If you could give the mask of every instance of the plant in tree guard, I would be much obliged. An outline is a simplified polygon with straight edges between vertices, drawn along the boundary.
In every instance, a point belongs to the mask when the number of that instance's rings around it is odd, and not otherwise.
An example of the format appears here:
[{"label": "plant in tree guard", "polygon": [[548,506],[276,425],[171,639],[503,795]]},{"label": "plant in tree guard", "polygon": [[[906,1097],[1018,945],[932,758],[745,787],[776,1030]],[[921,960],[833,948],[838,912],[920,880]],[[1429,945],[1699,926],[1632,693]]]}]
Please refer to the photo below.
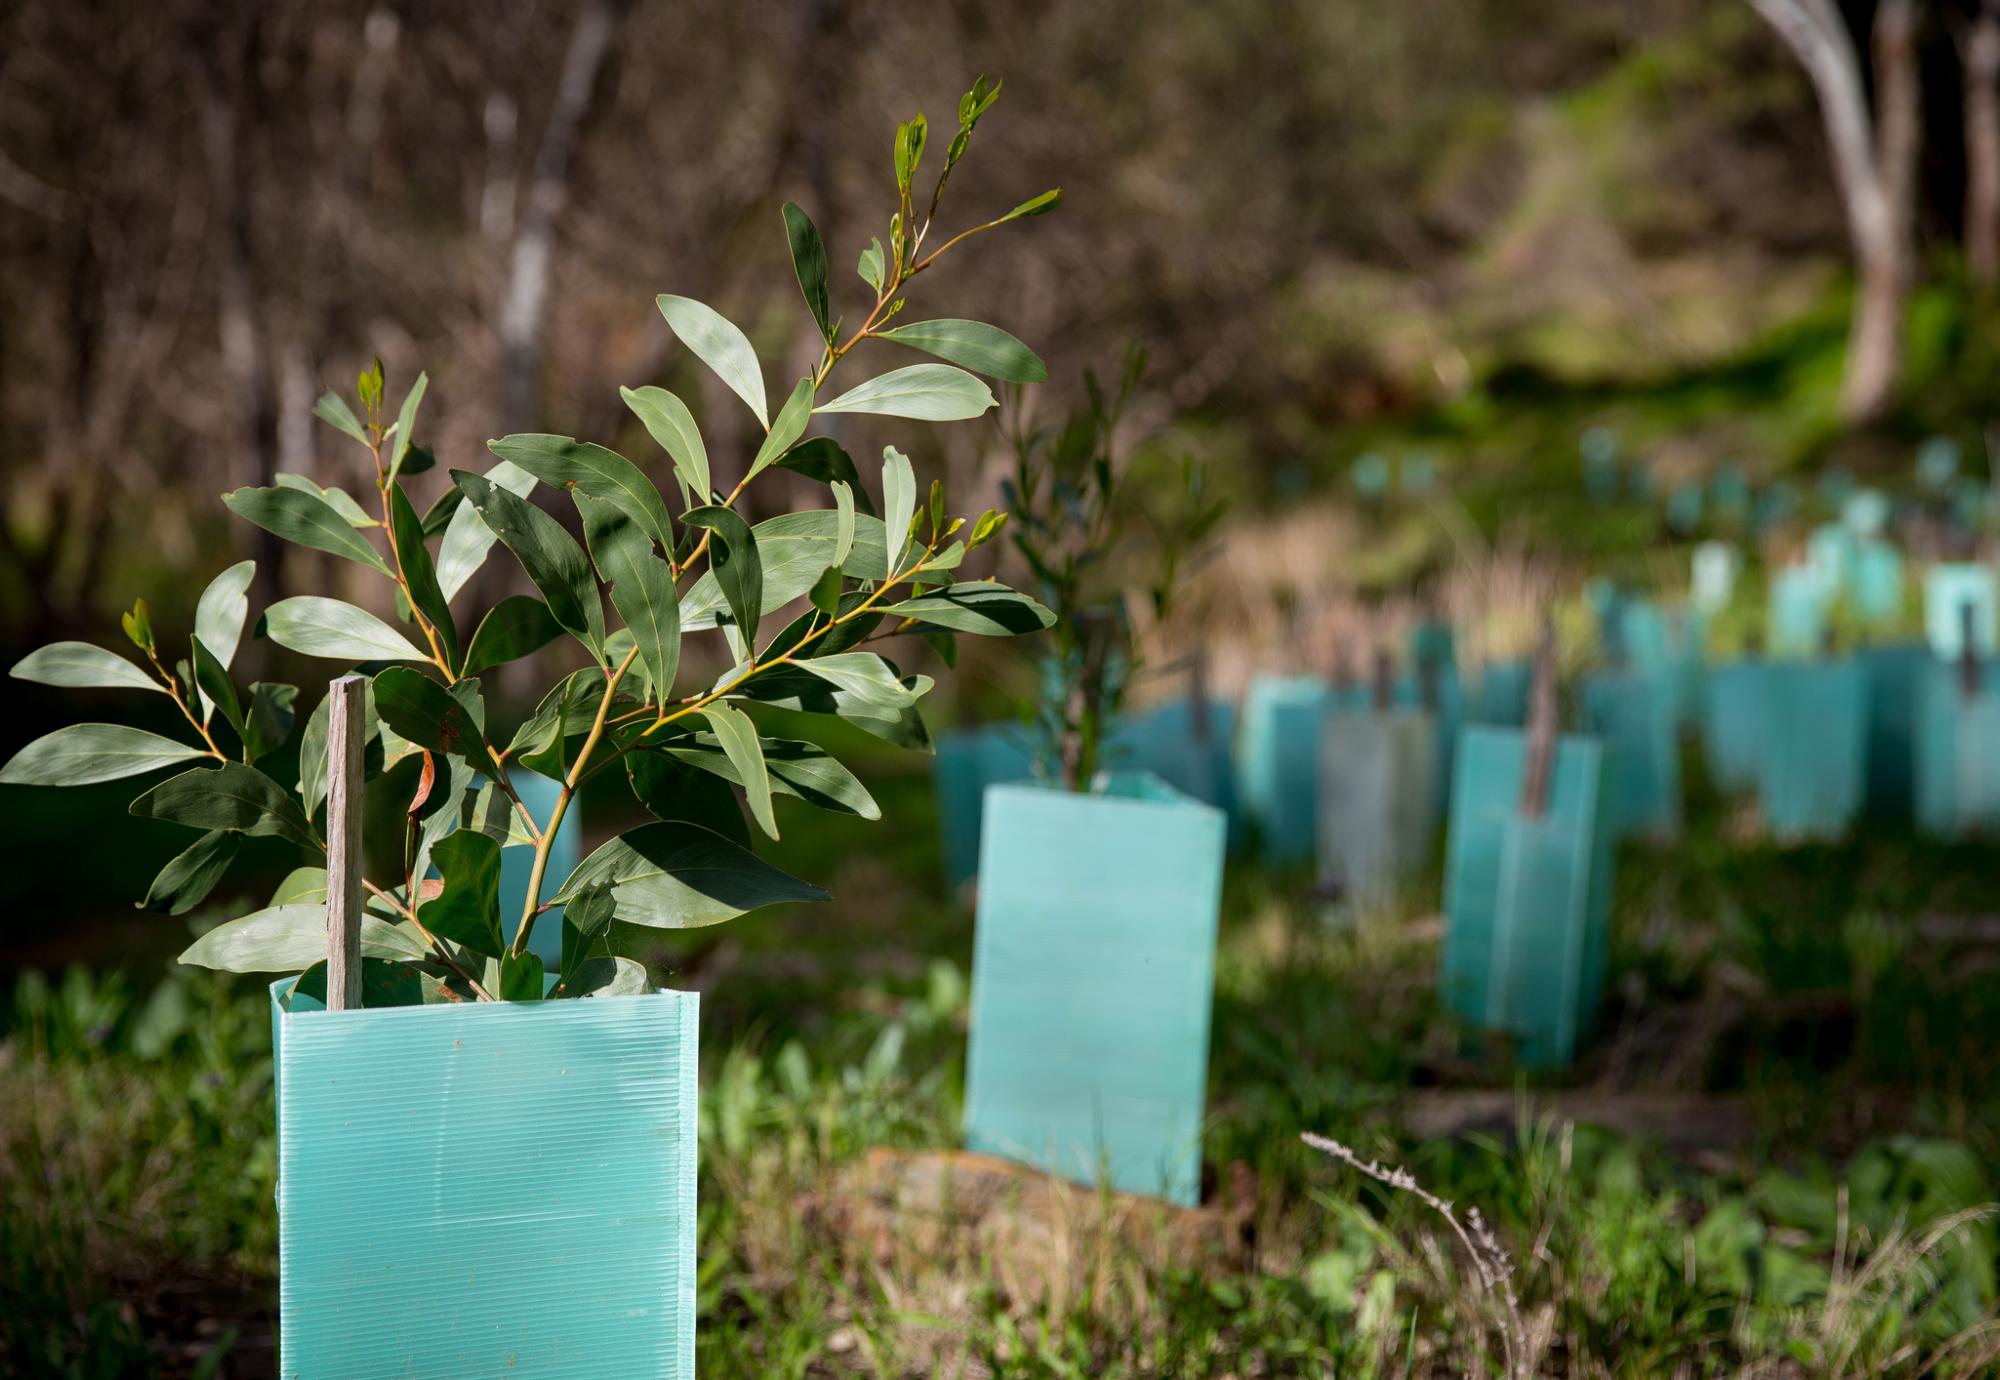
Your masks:
[{"label": "plant in tree guard", "polygon": [[[1129,588],[1142,590],[1156,623],[1168,615],[1187,553],[1215,526],[1224,508],[1205,499],[1206,467],[1187,459],[1178,463],[1183,503],[1167,518],[1134,497],[1134,471],[1119,447],[1119,426],[1145,371],[1145,354],[1135,347],[1127,352],[1115,389],[1109,391],[1087,370],[1084,402],[1057,427],[1031,428],[1017,405],[1013,410],[1014,472],[1003,488],[1013,516],[1009,531],[1041,599],[1056,615],[1052,648],[1040,661],[1040,694],[1031,716],[1031,745],[1043,773],[1073,790],[1087,789],[1096,776],[1129,687],[1142,665],[1124,599]],[[1143,569],[1118,560],[1140,551]]]},{"label": "plant in tree guard", "polygon": [[[870,297],[856,325],[836,312],[824,242],[803,209],[782,208],[792,271],[823,346],[811,371],[773,398],[749,338],[716,310],[687,296],[657,298],[669,329],[757,418],[754,453],[712,457],[691,408],[659,386],[620,390],[672,466],[671,500],[636,463],[602,446],[555,435],[518,434],[488,443],[496,459],[483,473],[454,469],[446,495],[420,513],[403,481],[435,463],[416,428],[428,381],[421,374],[391,412],[379,361],[358,378],[356,406],[329,391],[313,410],[368,457],[369,503],[293,474],[224,496],[231,511],[280,537],[363,565],[393,585],[400,626],[329,596],[286,597],[264,612],[260,631],[286,649],[366,671],[367,776],[417,758],[395,884],[370,884],[360,943],[369,1003],[560,998],[640,991],[646,974],[620,947],[633,929],[708,926],[768,904],[825,897],[754,856],[736,790],[759,831],[776,838],[775,794],[874,819],[878,806],[850,772],[813,742],[767,736],[746,707],[763,704],[837,718],[904,747],[929,748],[917,705],[932,684],[871,648],[892,634],[918,633],[950,661],[956,636],[1037,632],[1053,621],[1044,605],[993,581],[956,581],[963,554],[995,534],[1003,515],[951,518],[939,483],[922,492],[911,459],[892,445],[883,451],[879,507],[841,446],[811,430],[821,414],[867,413],[932,422],[973,419],[995,404],[984,377],[1014,384],[1046,377],[1041,360],[1011,334],[980,321],[902,319],[915,280],[971,236],[1055,209],[1055,190],[945,238],[936,220],[945,186],[1000,89],[981,78],[959,103],[958,124],[927,199],[915,191],[928,128],[920,114],[894,136],[895,209],[857,263]],[[327,704],[305,716],[298,780],[290,790],[266,769],[298,720],[296,687],[260,682],[240,690],[229,671],[247,622],[252,562],[229,568],[202,594],[185,656],[166,650],[141,599],[122,621],[144,664],[78,641],[43,647],[12,668],[15,676],[58,686],[130,689],[171,697],[188,725],[180,739],[100,722],[67,727],[25,746],[0,772],[0,782],[76,786],[187,766],[134,801],[132,813],[187,825],[200,836],[160,872],[144,903],[177,915],[198,903],[225,873],[245,836],[278,836],[320,856],[327,781]],[[239,972],[300,972],[324,960],[325,869],[296,870],[263,909],[203,934],[182,961]],[[579,788],[608,773],[624,780],[654,819],[606,843],[563,878],[547,875],[552,844]],[[480,677],[565,637],[582,656],[511,734],[488,719]],[[774,467],[825,483],[833,504],[748,524],[736,508],[748,485]],[[451,607],[497,542],[509,548],[537,592],[504,597],[474,620]],[[931,355],[831,391],[832,375],[871,340]],[[710,685],[684,683],[682,640],[700,632],[726,643],[731,667]],[[501,850],[532,848],[533,864],[520,914],[499,913]],[[537,914],[565,906],[559,969],[551,976],[527,942]],[[513,772],[536,772],[558,784],[552,807],[538,817],[516,791]],[[566,492],[580,519],[582,542],[532,500],[537,485]]]}]

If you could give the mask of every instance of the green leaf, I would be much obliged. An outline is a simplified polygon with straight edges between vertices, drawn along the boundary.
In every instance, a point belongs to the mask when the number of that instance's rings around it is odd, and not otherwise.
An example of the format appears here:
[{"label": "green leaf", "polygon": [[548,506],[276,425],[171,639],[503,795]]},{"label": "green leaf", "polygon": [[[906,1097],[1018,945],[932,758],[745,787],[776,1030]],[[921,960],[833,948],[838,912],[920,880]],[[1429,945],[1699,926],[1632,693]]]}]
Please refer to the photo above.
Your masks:
[{"label": "green leaf", "polygon": [[249,759],[254,762],[283,746],[289,738],[296,719],[295,705],[298,689],[294,685],[260,681],[252,684],[250,701],[245,713],[245,746]]},{"label": "green leaf", "polygon": [[813,607],[830,616],[835,615],[838,611],[844,584],[842,570],[837,566],[829,566],[818,578],[807,595]]},{"label": "green leaf", "polygon": [[1054,210],[1060,204],[1063,194],[1062,189],[1056,188],[1045,192],[1018,205],[993,223],[997,224],[1004,223],[1017,219],[1038,216]]},{"label": "green leaf", "polygon": [[268,635],[281,646],[304,655],[349,662],[382,661],[423,661],[428,658],[397,631],[373,615],[339,600],[322,596],[296,596],[277,602],[266,612],[264,622]]},{"label": "green leaf", "polygon": [[703,303],[688,298],[663,294],[656,298],[657,305],[672,331],[753,410],[761,426],[770,427],[762,369],[747,338],[737,326]]},{"label": "green leaf", "polygon": [[335,392],[327,390],[314,405],[313,415],[344,433],[363,446],[370,446],[368,435],[345,401]]},{"label": "green leaf", "polygon": [[1010,333],[989,324],[963,319],[939,319],[912,323],[876,333],[879,338],[908,346],[979,373],[1008,382],[1029,383],[1047,381],[1047,367],[1028,347]]},{"label": "green leaf", "polygon": [[139,649],[151,655],[156,653],[156,645],[146,602],[142,597],[136,600],[131,611],[121,614],[121,625],[129,640]]},{"label": "green leaf", "polygon": [[415,417],[427,388],[427,374],[420,372],[401,405],[393,442],[388,477],[393,482],[403,469],[404,461],[410,450]]},{"label": "green leaf", "polygon": [[[775,790],[802,799],[820,808],[852,814],[871,820],[880,818],[880,807],[853,773],[815,744],[801,740],[764,738],[761,742],[764,766]],[[741,772],[716,738],[706,734],[675,740],[656,752],[635,753],[630,760],[658,760],[662,755],[736,785],[744,785]],[[664,815],[660,817],[696,819],[691,815]]]},{"label": "green leaf", "polygon": [[869,495],[860,481],[856,466],[846,452],[829,437],[814,437],[797,444],[778,459],[778,465],[825,484],[844,482],[853,490],[861,511],[873,516],[874,512]]},{"label": "green leaf", "polygon": [[542,601],[526,595],[512,595],[504,598],[488,612],[475,631],[460,673],[467,678],[534,652],[560,635],[563,630]]},{"label": "green leaf", "polygon": [[[439,584],[447,600],[454,598],[484,562],[496,538],[472,506],[461,502],[447,524],[436,565]],[[504,460],[490,468],[485,477],[490,483],[523,498],[536,486],[534,475]]]},{"label": "green leaf", "polygon": [[884,450],[882,480],[884,503],[885,550],[887,565],[884,577],[900,570],[915,514],[917,498],[913,469],[907,456],[891,445]]},{"label": "green leaf", "polygon": [[544,996],[545,974],[543,960],[533,952],[516,953],[509,951],[500,958],[500,998],[505,1001],[540,1001]]},{"label": "green leaf", "polygon": [[454,621],[438,580],[426,542],[423,524],[399,482],[391,482],[388,494],[397,557],[413,604],[436,631],[448,662],[455,668],[459,662],[459,645]]},{"label": "green leaf", "polygon": [[710,491],[709,463],[703,440],[691,412],[676,395],[663,388],[649,386],[636,389],[620,388],[621,397],[654,439],[670,455],[691,506],[708,502]]},{"label": "green leaf", "polygon": [[[739,696],[777,707],[804,713],[837,717],[867,733],[903,747],[928,753],[932,751],[931,739],[914,703],[893,703],[873,693],[853,693],[794,664],[762,671],[742,686]],[[912,701],[928,692],[933,683],[929,677],[918,675],[900,678]]]},{"label": "green leaf", "polygon": [[375,702],[380,721],[402,737],[432,752],[463,757],[476,769],[490,776],[497,771],[488,752],[483,729],[483,706],[476,681],[462,680],[450,689],[410,667],[392,667],[379,672],[373,679]]},{"label": "green leaf", "polygon": [[214,656],[221,667],[226,668],[232,664],[248,614],[247,591],[255,574],[255,562],[247,560],[229,567],[214,578],[199,597],[195,617],[194,634]]},{"label": "green leaf", "polygon": [[[317,816],[327,790],[328,727],[331,707],[331,698],[323,695],[309,717],[301,739],[298,793],[308,816]],[[373,779],[384,770],[385,749],[380,734],[380,724],[374,700],[373,686],[371,681],[364,689],[363,750],[364,780]]]},{"label": "green leaf", "polygon": [[262,771],[241,763],[229,762],[213,768],[196,768],[169,779],[133,801],[128,811],[136,817],[162,819],[204,830],[228,830],[252,836],[284,837],[307,847],[318,848],[310,823],[287,791]]},{"label": "green leaf", "polygon": [[770,784],[756,727],[741,710],[721,701],[705,706],[702,712],[731,764],[736,770],[738,783],[743,786],[752,816],[768,836],[775,840],[779,837],[773,809]]},{"label": "green leaf", "polygon": [[[752,530],[761,567],[762,593],[760,615],[768,614],[805,595],[832,561],[840,524],[837,509],[789,513],[761,522]],[[845,575],[855,580],[878,581],[886,577],[882,523],[874,518],[857,516],[853,547],[843,565]],[[715,627],[717,611],[727,605],[712,573],[704,573],[683,595],[680,607],[684,632]]]},{"label": "green leaf", "polygon": [[240,700],[231,678],[198,636],[192,639],[192,661],[196,683],[206,700],[218,707],[240,740],[247,740],[247,731]]},{"label": "green leaf", "polygon": [[920,112],[911,121],[899,125],[895,143],[895,167],[899,190],[907,191],[918,168],[925,145],[927,133],[927,121]]},{"label": "green leaf", "polygon": [[856,524],[854,489],[846,482],[836,481],[830,486],[836,502],[836,521],[834,545],[830,559],[831,568],[842,569],[854,547]]},{"label": "green leaf", "polygon": [[[709,552],[709,568],[703,578],[712,576],[747,646],[752,642],[764,605],[764,575],[758,542],[743,519],[733,511],[718,505],[691,510],[682,519],[687,525],[705,528],[715,533]],[[700,588],[700,581],[689,590],[691,595]]]},{"label": "green leaf", "polygon": [[608,842],[585,859],[569,877],[554,900],[563,903],[594,885],[610,886],[619,922],[668,929],[694,928],[720,923],[768,905],[827,900],[826,891],[787,875],[712,831],[684,822],[662,822],[640,826]]},{"label": "green leaf", "polygon": [[271,897],[269,904],[273,906],[307,902],[324,904],[326,897],[326,869],[318,866],[302,866],[287,874]]},{"label": "green leaf", "polygon": [[307,477],[296,473],[280,471],[274,475],[274,483],[279,486],[296,489],[319,498],[330,506],[352,526],[359,528],[372,528],[380,525],[378,521],[360,507],[354,498],[340,487],[322,487]]},{"label": "green leaf", "polygon": [[964,420],[979,416],[995,405],[995,398],[985,383],[963,370],[947,364],[919,364],[897,369],[861,384],[814,410],[819,413],[868,413],[930,421]]},{"label": "green leaf", "polygon": [[240,488],[223,496],[224,504],[235,514],[290,542],[347,558],[393,578],[394,570],[370,542],[326,499],[298,488],[280,485],[267,488]]},{"label": "green leaf", "polygon": [[208,755],[205,751],[146,731],[113,724],[87,723],[65,727],[28,743],[0,769],[0,785],[86,786],[137,775]]},{"label": "green leaf", "polygon": [[807,659],[797,663],[799,667],[833,684],[857,702],[868,701],[890,708],[914,704],[920,693],[903,683],[893,667],[879,655],[867,652],[848,652]]},{"label": "green leaf", "polygon": [[667,751],[634,751],[624,757],[628,779],[635,796],[658,819],[696,824],[721,834],[747,850],[752,842],[737,798],[725,783],[734,781],[733,767],[727,771],[712,767],[715,760],[728,765],[719,745],[698,767]]},{"label": "green leaf", "polygon": [[426,539],[439,538],[445,534],[453,517],[464,501],[463,492],[454,486],[447,489],[436,498],[422,516],[421,526]]},{"label": "green leaf", "polygon": [[417,907],[417,918],[428,931],[488,957],[499,957],[505,949],[500,930],[499,897],[502,846],[484,833],[461,829],[442,838],[432,848],[431,861],[444,880],[438,894]]},{"label": "green leaf", "polygon": [[810,377],[802,377],[784,404],[755,456],[746,476],[746,481],[754,477],[780,458],[804,432],[812,413],[813,385]]},{"label": "green leaf", "polygon": [[602,667],[590,666],[571,673],[543,698],[532,717],[517,730],[507,749],[509,757],[524,768],[561,781],[568,771],[567,743],[570,738],[587,732],[602,700],[607,677]]},{"label": "green leaf", "polygon": [[611,998],[641,995],[651,990],[646,970],[643,964],[627,957],[604,954],[583,960],[572,977],[548,993],[550,997]]},{"label": "green leaf", "polygon": [[631,633],[653,683],[663,698],[670,689],[679,667],[681,634],[678,597],[669,568],[655,553],[651,540],[622,507],[578,493],[574,498],[583,523],[588,548],[599,573],[609,587],[612,601]]},{"label": "green leaf", "polygon": [[152,882],[141,908],[173,915],[183,914],[205,899],[233,861],[241,845],[241,835],[227,831],[218,830],[207,833],[166,864]]},{"label": "green leaf", "polygon": [[1023,594],[991,582],[960,583],[887,606],[882,611],[892,617],[916,618],[934,627],[984,636],[1013,636],[1036,632],[1054,625],[1054,614],[1040,603]]},{"label": "green leaf", "polygon": [[623,457],[600,446],[578,442],[569,437],[541,434],[520,434],[487,443],[490,450],[551,486],[567,489],[618,504],[664,553],[674,549],[669,511],[655,486],[637,467]]},{"label": "green leaf", "polygon": [[870,247],[860,253],[856,271],[861,279],[879,294],[882,292],[886,271],[886,257],[879,238],[871,237]]},{"label": "green leaf", "polygon": [[117,688],[161,691],[162,686],[132,662],[108,650],[81,641],[60,641],[40,648],[17,662],[10,670],[12,678],[64,688]]},{"label": "green leaf", "polygon": [[975,548],[985,543],[998,533],[1007,521],[1008,516],[1007,512],[988,509],[981,516],[974,525],[969,546]]},{"label": "green leaf", "polygon": [[601,598],[588,560],[581,548],[554,518],[531,503],[471,472],[451,471],[452,480],[467,493],[469,505],[515,555],[545,599],[553,617],[602,661],[605,627]]},{"label": "green leaf", "polygon": [[782,208],[793,265],[802,294],[823,339],[831,336],[828,289],[828,258],[822,237],[813,222],[803,209],[788,201]]},{"label": "green leaf", "polygon": [[[210,929],[178,957],[183,964],[239,973],[299,973],[327,959],[328,941],[324,903],[276,905]],[[421,940],[409,927],[364,914],[361,921],[361,952],[364,958],[411,961],[423,959],[428,953]]]}]

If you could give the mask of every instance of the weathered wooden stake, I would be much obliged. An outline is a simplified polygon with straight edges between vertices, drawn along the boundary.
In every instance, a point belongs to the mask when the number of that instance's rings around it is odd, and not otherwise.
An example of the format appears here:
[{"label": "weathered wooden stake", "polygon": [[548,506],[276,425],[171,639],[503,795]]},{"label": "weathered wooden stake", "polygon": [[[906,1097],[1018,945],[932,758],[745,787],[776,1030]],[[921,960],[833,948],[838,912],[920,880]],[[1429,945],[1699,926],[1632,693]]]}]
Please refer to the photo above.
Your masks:
[{"label": "weathered wooden stake", "polygon": [[362,1006],[362,967],[360,955],[360,931],[362,912],[362,813],[365,677],[351,674],[333,680],[329,687],[327,826],[327,898],[328,960],[326,1008],[330,1011],[357,1009]]},{"label": "weathered wooden stake", "polygon": [[1374,667],[1373,697],[1375,710],[1379,713],[1387,713],[1391,706],[1393,695],[1393,657],[1385,646],[1377,649]]},{"label": "weathered wooden stake", "polygon": [[1525,818],[1540,818],[1547,810],[1558,731],[1555,630],[1553,620],[1545,618],[1536,653],[1530,694],[1520,812]]}]

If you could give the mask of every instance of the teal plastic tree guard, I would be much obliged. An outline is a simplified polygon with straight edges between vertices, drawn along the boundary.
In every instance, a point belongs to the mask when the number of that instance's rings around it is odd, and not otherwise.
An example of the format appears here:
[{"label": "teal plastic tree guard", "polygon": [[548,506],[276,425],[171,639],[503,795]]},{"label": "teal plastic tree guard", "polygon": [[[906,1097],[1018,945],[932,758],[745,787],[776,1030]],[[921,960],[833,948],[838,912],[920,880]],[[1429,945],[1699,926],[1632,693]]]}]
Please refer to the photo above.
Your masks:
[{"label": "teal plastic tree guard", "polygon": [[1253,680],[1244,699],[1237,763],[1237,799],[1265,857],[1279,863],[1301,862],[1313,856],[1316,835],[1319,745],[1322,724],[1333,697],[1330,687],[1316,676],[1264,677]]},{"label": "teal plastic tree guard", "polygon": [[1467,722],[1487,726],[1520,727],[1525,721],[1532,670],[1531,662],[1524,660],[1496,663],[1486,663],[1476,682],[1476,689],[1467,707]]},{"label": "teal plastic tree guard", "polygon": [[1867,779],[1864,808],[1874,817],[1908,822],[1914,817],[1914,759],[1919,698],[1932,658],[1927,648],[1917,644],[1866,647],[1858,654],[1868,678]]},{"label": "teal plastic tree guard", "polygon": [[1235,705],[1214,699],[1200,704],[1188,695],[1161,702],[1143,713],[1127,716],[1115,727],[1106,744],[1106,767],[1113,772],[1140,771],[1151,773],[1179,792],[1231,813],[1234,801],[1234,779],[1231,748],[1235,725]]},{"label": "teal plastic tree guard", "polygon": [[1769,592],[1766,638],[1767,651],[1773,658],[1810,658],[1820,656],[1825,648],[1833,586],[1827,583],[1820,569],[1809,564],[1781,569],[1772,576]]},{"label": "teal plastic tree guard", "polygon": [[1960,667],[1933,661],[1923,676],[1915,758],[1916,821],[1924,832],[1943,837],[2000,832],[2000,670],[1991,660],[1978,666],[1975,689],[1968,695]]},{"label": "teal plastic tree guard", "polygon": [[1144,774],[1116,774],[1100,793],[1076,794],[1038,784],[994,786],[987,793],[979,884],[966,1081],[965,1142],[973,1150],[1014,1158],[1082,1183],[1156,1195],[1186,1207],[1197,1202],[1214,960],[1225,834],[1223,815]]},{"label": "teal plastic tree guard", "polygon": [[1924,607],[1926,639],[1936,657],[1948,662],[1959,660],[1964,640],[1964,609],[1969,605],[1972,610],[1974,654],[1983,658],[1996,654],[1996,585],[1994,572],[1984,565],[1967,562],[1934,565],[1926,574]]},{"label": "teal plastic tree guard", "polygon": [[1759,737],[1758,784],[1766,828],[1781,841],[1832,840],[1843,836],[1861,810],[1866,773],[1868,673],[1857,659],[1829,662],[1775,662],[1766,666],[1763,678],[1765,700]]},{"label": "teal plastic tree guard", "polygon": [[954,889],[973,879],[978,869],[984,791],[989,785],[1025,781],[1034,775],[1033,759],[1020,725],[1004,724],[937,734],[934,739],[933,777],[944,866],[948,884]]},{"label": "teal plastic tree guard", "polygon": [[1720,540],[1707,540],[1696,546],[1691,559],[1690,601],[1696,609],[1710,613],[1718,612],[1727,606],[1733,597],[1740,566],[1740,555],[1735,547]]},{"label": "teal plastic tree guard", "polygon": [[1436,741],[1432,755],[1433,779],[1428,798],[1433,811],[1429,826],[1432,831],[1441,825],[1451,789],[1451,767],[1457,737],[1464,714],[1464,695],[1456,667],[1446,662],[1435,670],[1435,705],[1427,703],[1421,675],[1413,669],[1399,678],[1394,688],[1393,703],[1400,708],[1424,712],[1430,720]]},{"label": "teal plastic tree guard", "polygon": [[1835,592],[1849,591],[1856,548],[1855,534],[1843,523],[1831,522],[1817,527],[1807,541],[1807,565],[1815,571],[1824,589]]},{"label": "teal plastic tree guard", "polygon": [[1521,815],[1520,800],[1526,757],[1525,735],[1515,730],[1468,728],[1461,742],[1448,840],[1445,891],[1447,926],[1440,979],[1446,1004],[1465,1024],[1512,1038],[1518,1063],[1534,1069],[1569,1063],[1590,1026],[1601,996],[1608,941],[1612,854],[1602,799],[1605,760],[1598,744],[1588,738],[1562,737],[1553,758],[1547,810],[1537,819]]},{"label": "teal plastic tree guard", "polygon": [[[533,846],[522,844],[502,849],[499,891],[503,926],[511,926],[523,908],[533,863]],[[581,858],[578,810],[568,810],[552,844],[545,873],[544,897],[554,894],[556,887],[575,869]],[[548,777],[523,772],[513,775],[513,784],[522,801],[539,824],[552,814],[561,787]],[[530,935],[530,948],[542,959],[548,971],[555,971],[560,962],[563,907],[554,906],[537,917]]]},{"label": "teal plastic tree guard", "polygon": [[1756,786],[1765,696],[1763,687],[1764,663],[1754,660],[1741,660],[1709,668],[1705,681],[1702,739],[1705,762],[1711,780],[1719,791],[1732,794],[1752,791]]},{"label": "teal plastic tree guard", "polygon": [[1855,544],[1848,587],[1855,610],[1863,624],[1873,631],[1892,627],[1901,619],[1904,603],[1905,567],[1902,553],[1890,543],[1877,540],[1861,540]]},{"label": "teal plastic tree guard", "polygon": [[1321,735],[1318,837],[1318,878],[1354,900],[1371,905],[1391,898],[1401,883],[1419,870],[1429,855],[1438,815],[1436,754],[1441,740],[1430,715],[1418,710],[1366,711],[1336,710],[1328,714]]},{"label": "teal plastic tree guard", "polygon": [[593,1380],[694,1376],[698,996],[679,992],[543,1003],[464,1003],[327,1012],[284,979],[271,986],[278,1130],[280,1375],[303,1380],[491,1375]]},{"label": "teal plastic tree guard", "polygon": [[1584,684],[1584,718],[1591,735],[1599,739],[1607,756],[1604,804],[1614,836],[1621,838],[1642,834],[1666,841],[1678,836],[1682,815],[1677,736],[1670,695],[1662,690],[1658,678],[1628,671],[1590,677]]}]

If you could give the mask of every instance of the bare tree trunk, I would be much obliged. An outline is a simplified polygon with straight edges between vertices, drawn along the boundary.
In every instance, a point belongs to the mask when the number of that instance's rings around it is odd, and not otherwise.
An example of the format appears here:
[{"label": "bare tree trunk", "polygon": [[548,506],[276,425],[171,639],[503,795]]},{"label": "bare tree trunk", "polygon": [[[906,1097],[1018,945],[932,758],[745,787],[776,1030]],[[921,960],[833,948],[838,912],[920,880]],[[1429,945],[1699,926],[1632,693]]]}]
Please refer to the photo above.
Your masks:
[{"label": "bare tree trunk", "polygon": [[1963,232],[1969,272],[1976,283],[1991,284],[2000,278],[2000,0],[1987,0],[1962,36],[1961,48],[1964,70],[1964,112],[1967,176],[1967,191]]},{"label": "bare tree trunk", "polygon": [[1859,289],[1851,322],[1842,407],[1851,423],[1878,419],[1893,403],[1902,360],[1902,319],[1913,275],[1915,166],[1920,136],[1914,0],[1881,0],[1876,12],[1872,40],[1878,113],[1871,119],[1855,45],[1833,0],[1748,0],[1798,58],[1815,87],[1854,250]]},{"label": "bare tree trunk", "polygon": [[537,153],[533,179],[520,215],[501,311],[500,332],[504,355],[504,416],[508,431],[526,430],[536,423],[541,324],[548,291],[554,226],[567,200],[569,170],[579,130],[589,109],[619,15],[613,0],[589,0],[577,15],[552,110]]}]

